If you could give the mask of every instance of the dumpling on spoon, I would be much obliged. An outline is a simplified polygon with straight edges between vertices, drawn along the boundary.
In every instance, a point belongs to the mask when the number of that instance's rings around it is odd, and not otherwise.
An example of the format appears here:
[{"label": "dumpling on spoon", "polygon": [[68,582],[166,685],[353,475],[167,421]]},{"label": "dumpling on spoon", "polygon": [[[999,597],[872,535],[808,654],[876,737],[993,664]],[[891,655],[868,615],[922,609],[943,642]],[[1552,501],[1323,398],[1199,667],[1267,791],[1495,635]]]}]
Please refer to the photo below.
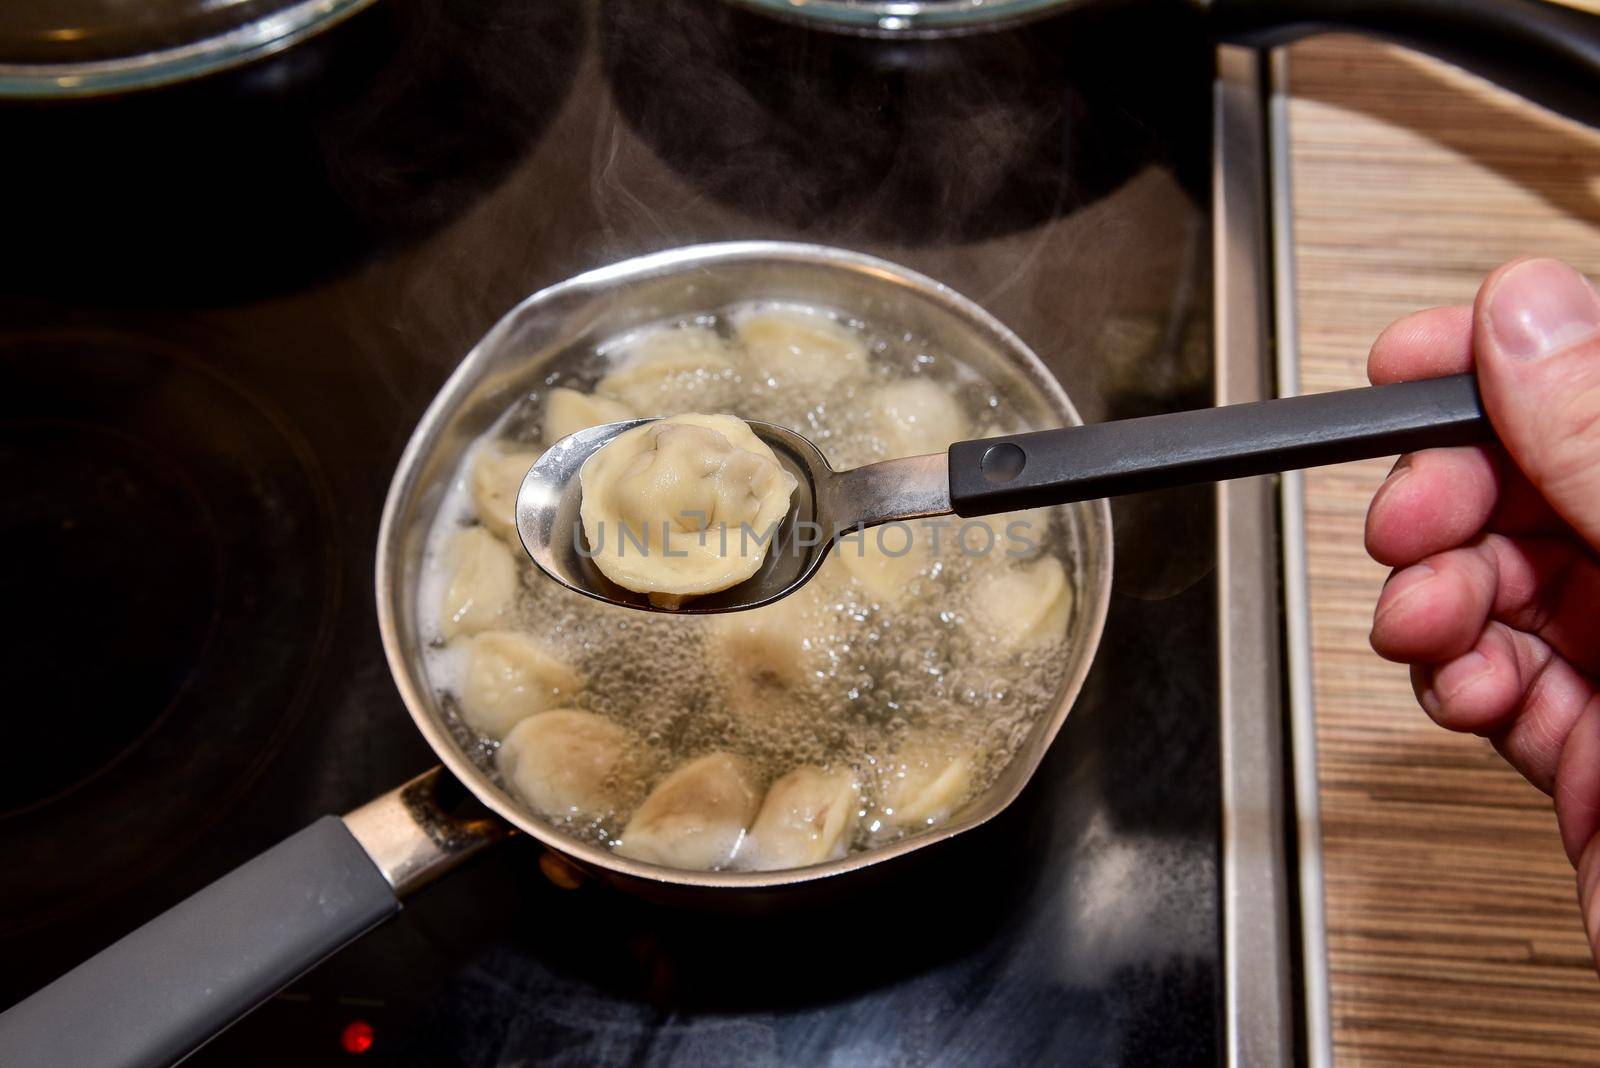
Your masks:
[{"label": "dumpling on spoon", "polygon": [[724,867],[733,859],[762,800],[752,771],[745,761],[727,752],[715,752],[686,764],[665,777],[637,809],[623,831],[616,853],[630,858],[683,869],[707,870]]},{"label": "dumpling on spoon", "polygon": [[728,415],[689,414],[661,420],[623,432],[589,457],[580,470],[580,517],[594,563],[608,579],[627,589],[647,594],[658,607],[677,607],[691,597],[717,592],[749,579],[759,569],[788,510],[797,482],[742,419]]}]

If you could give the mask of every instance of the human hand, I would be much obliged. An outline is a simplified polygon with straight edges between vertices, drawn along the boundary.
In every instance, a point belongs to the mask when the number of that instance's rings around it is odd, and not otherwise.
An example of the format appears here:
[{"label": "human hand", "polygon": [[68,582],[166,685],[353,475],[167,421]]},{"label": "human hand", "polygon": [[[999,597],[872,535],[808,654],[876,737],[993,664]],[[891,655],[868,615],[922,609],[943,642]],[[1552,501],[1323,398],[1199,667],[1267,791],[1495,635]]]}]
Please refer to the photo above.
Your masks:
[{"label": "human hand", "polygon": [[1477,368],[1483,401],[1500,443],[1496,446],[1426,450],[1403,457],[1375,496],[1367,517],[1366,546],[1375,560],[1395,568],[1377,601],[1371,641],[1379,655],[1409,665],[1418,702],[1438,724],[1484,736],[1532,783],[1553,796],[1565,852],[1578,869],[1578,888],[1592,951],[1600,962],[1600,666],[1600,297],[1581,275],[1555,260],[1529,259],[1508,263],[1486,278],[1473,306],[1436,308],[1403,318],[1384,331],[1370,351],[1368,373],[1374,384],[1447,375]]}]

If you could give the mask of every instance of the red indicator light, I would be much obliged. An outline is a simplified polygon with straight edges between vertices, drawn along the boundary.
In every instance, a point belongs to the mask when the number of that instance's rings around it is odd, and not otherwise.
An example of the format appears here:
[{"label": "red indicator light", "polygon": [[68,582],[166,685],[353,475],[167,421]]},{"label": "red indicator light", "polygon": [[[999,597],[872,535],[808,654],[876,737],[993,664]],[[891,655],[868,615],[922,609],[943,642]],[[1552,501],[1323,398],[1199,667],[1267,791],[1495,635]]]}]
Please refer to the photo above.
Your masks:
[{"label": "red indicator light", "polygon": [[340,1044],[344,1051],[350,1054],[361,1054],[367,1052],[374,1044],[374,1030],[370,1024],[363,1020],[355,1020],[346,1025],[340,1034]]}]

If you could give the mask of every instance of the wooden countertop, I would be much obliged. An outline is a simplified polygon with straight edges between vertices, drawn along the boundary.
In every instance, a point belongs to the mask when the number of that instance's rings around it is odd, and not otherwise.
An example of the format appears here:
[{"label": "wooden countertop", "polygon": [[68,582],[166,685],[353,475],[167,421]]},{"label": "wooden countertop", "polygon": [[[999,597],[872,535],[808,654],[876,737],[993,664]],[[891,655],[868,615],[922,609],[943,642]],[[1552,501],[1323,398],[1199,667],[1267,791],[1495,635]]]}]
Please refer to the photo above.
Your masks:
[{"label": "wooden countertop", "polygon": [[[1364,507],[1390,465],[1384,460],[1313,472],[1307,480],[1310,578],[1334,1045],[1338,1065],[1600,1065],[1600,993],[1549,801],[1506,767],[1484,741],[1437,729],[1414,704],[1404,669],[1377,659],[1366,643],[1371,610],[1385,572],[1362,552]],[[1532,253],[1557,256],[1600,278],[1600,133],[1562,120],[1452,68],[1403,50],[1343,36],[1297,44],[1290,52],[1292,174],[1302,376],[1307,392],[1362,385],[1369,342],[1388,321],[1423,306],[1470,301],[1484,273],[1507,258]]]}]

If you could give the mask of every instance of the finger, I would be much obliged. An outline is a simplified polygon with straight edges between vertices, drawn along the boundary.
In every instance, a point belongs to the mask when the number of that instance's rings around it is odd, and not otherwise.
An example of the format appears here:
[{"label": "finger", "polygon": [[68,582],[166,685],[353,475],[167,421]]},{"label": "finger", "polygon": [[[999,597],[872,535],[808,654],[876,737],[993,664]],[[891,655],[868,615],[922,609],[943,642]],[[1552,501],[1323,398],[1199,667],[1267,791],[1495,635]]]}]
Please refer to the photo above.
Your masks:
[{"label": "finger", "polygon": [[1532,484],[1500,446],[1493,446],[1487,452],[1496,469],[1499,496],[1486,525],[1486,530],[1509,535],[1560,535],[1576,539],[1576,535],[1562,517],[1558,515],[1547,500]]},{"label": "finger", "polygon": [[1487,736],[1499,734],[1509,729],[1532,682],[1554,656],[1545,643],[1514,631],[1504,625],[1491,622],[1484,627],[1473,647],[1460,656],[1437,664],[1416,664],[1412,670],[1413,687],[1420,705],[1438,725],[1450,730]]},{"label": "finger", "polygon": [[1600,563],[1570,538],[1514,538],[1489,534],[1477,542],[1475,550],[1486,557],[1495,576],[1495,587],[1489,616],[1516,629],[1536,635],[1581,671],[1600,674]]},{"label": "finger", "polygon": [[1492,557],[1471,546],[1436,555],[1393,574],[1378,598],[1370,640],[1374,650],[1387,659],[1410,663],[1441,663],[1464,654],[1474,646],[1494,604],[1497,580]]},{"label": "finger", "polygon": [[1600,545],[1600,296],[1578,272],[1556,260],[1534,259],[1513,262],[1493,273],[1480,290],[1474,313],[1474,354],[1486,411],[1509,454],[1551,505],[1591,545]]},{"label": "finger", "polygon": [[1414,313],[1396,321],[1382,332],[1371,348],[1368,360],[1368,378],[1374,385],[1444,376],[1469,371],[1473,364],[1472,333],[1472,309],[1465,305],[1433,308]]},{"label": "finger", "polygon": [[1577,869],[1579,898],[1593,958],[1600,963],[1600,834],[1591,838],[1584,850]]},{"label": "finger", "polygon": [[1567,736],[1558,764],[1554,797],[1559,829],[1569,858],[1576,866],[1582,855],[1584,847],[1600,830],[1600,694],[1592,694],[1576,718]]},{"label": "finger", "polygon": [[1491,619],[1539,637],[1582,672],[1600,673],[1600,569],[1600,562],[1571,538],[1517,538],[1489,533],[1460,548],[1434,555],[1394,573],[1377,599],[1371,640],[1374,650],[1388,659],[1410,663],[1441,664],[1471,650],[1485,624]]},{"label": "finger", "polygon": [[1464,544],[1485,530],[1510,535],[1571,535],[1571,529],[1499,447],[1425,450],[1402,457],[1375,494],[1367,516],[1365,538],[1367,551],[1377,562],[1396,567],[1406,567],[1430,555]]},{"label": "finger", "polygon": [[1594,693],[1593,685],[1565,659],[1552,654],[1545,643],[1530,635],[1520,635],[1517,644],[1524,647],[1520,668],[1525,685],[1523,696],[1507,727],[1491,739],[1502,756],[1534,785],[1547,793],[1554,791],[1559,772],[1559,763],[1574,724]]},{"label": "finger", "polygon": [[1434,721],[1445,728],[1489,737],[1503,757],[1536,787],[1548,793],[1554,788],[1560,755],[1573,724],[1594,690],[1586,678],[1538,638],[1491,621],[1470,652],[1441,665],[1417,665],[1413,670],[1413,685],[1420,703]]},{"label": "finger", "polygon": [[1500,495],[1498,470],[1489,455],[1481,448],[1428,449],[1404,457],[1375,495],[1366,517],[1365,540],[1368,553],[1381,564],[1403,567],[1471,540],[1483,529],[1494,512]]}]

